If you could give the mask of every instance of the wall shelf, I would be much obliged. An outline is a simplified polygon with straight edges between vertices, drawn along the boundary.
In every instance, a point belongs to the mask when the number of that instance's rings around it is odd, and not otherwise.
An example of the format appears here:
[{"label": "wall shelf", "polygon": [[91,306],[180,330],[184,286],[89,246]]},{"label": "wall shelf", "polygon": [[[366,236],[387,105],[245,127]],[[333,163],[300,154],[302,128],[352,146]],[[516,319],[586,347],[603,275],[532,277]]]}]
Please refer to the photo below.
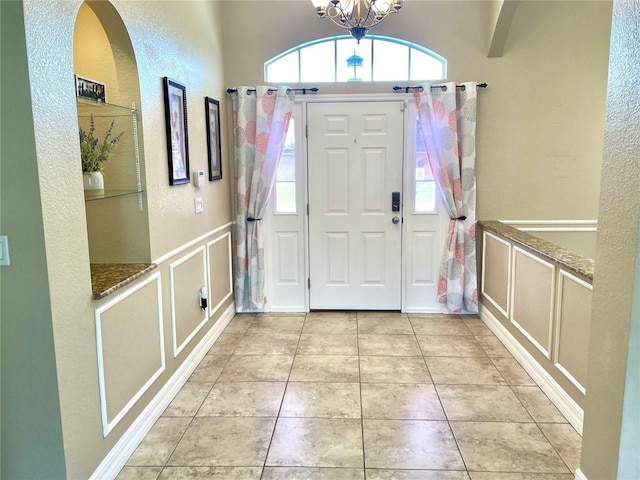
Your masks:
[{"label": "wall shelf", "polygon": [[135,102],[128,106],[119,105],[96,101],[88,98],[76,97],[79,126],[85,131],[90,130],[92,117],[95,128],[94,135],[101,142],[112,121],[114,125],[112,132],[112,138],[121,132],[125,132],[113,156],[105,164],[105,184],[107,188],[102,193],[93,195],[90,191],[85,191],[85,202],[92,202],[130,195],[138,195],[138,211],[143,212],[142,184],[141,177],[138,132],[138,113]]}]

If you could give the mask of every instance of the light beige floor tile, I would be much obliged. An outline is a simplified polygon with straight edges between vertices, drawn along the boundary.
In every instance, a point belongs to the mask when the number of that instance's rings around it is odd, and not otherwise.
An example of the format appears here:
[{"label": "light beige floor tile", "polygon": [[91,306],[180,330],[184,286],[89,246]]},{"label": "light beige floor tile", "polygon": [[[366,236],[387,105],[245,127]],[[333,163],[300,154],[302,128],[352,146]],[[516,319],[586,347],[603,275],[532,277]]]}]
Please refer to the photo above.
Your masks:
[{"label": "light beige floor tile", "polygon": [[192,382],[215,382],[223,369],[230,359],[230,355],[206,355],[203,359],[188,380]]},{"label": "light beige floor tile", "polygon": [[443,410],[433,385],[429,384],[362,384],[361,388],[362,402],[362,418],[385,419],[413,419],[436,420],[446,420]]},{"label": "light beige floor tile", "polygon": [[213,387],[196,416],[241,416],[264,417],[277,417],[286,385],[286,382],[217,382]]},{"label": "light beige floor tile", "polygon": [[185,433],[182,439],[166,464],[170,466],[263,466],[276,418],[235,417],[196,417]]},{"label": "light beige floor tile", "polygon": [[332,467],[316,468],[294,467],[266,467],[261,480],[364,480],[364,469],[350,468],[336,468]]},{"label": "light beige floor tile", "polygon": [[292,418],[279,418],[273,436],[267,459],[266,466],[298,466],[321,467],[363,467],[361,419]]},{"label": "light beige floor tile", "polygon": [[480,318],[473,316],[462,315],[461,318],[466,326],[471,332],[474,335],[493,335],[493,333],[487,325]]},{"label": "light beige floor tile", "polygon": [[235,355],[265,355],[269,354],[290,355],[295,354],[299,338],[299,334],[254,334],[246,333],[235,349]]},{"label": "light beige floor tile", "polygon": [[260,480],[261,476],[262,468],[258,467],[166,467],[159,478],[159,480]]},{"label": "light beige floor tile", "polygon": [[192,417],[160,417],[128,460],[126,466],[163,466],[180,440],[192,420]]},{"label": "light beige floor tile", "polygon": [[453,471],[431,470],[398,470],[376,469],[366,469],[367,480],[469,480],[469,476],[466,471]]},{"label": "light beige floor tile", "polygon": [[580,464],[581,445],[582,439],[580,436],[570,424],[551,424],[539,423],[539,427],[572,472],[576,471]]},{"label": "light beige floor tile", "polygon": [[361,418],[360,386],[358,383],[326,383],[304,382],[288,382],[280,413],[280,417],[317,417],[340,418]]},{"label": "light beige floor tile", "polygon": [[469,357],[425,357],[428,368],[435,384],[504,384],[506,383],[489,358]]},{"label": "light beige floor tile", "polygon": [[534,422],[517,397],[508,386],[492,385],[437,385],[436,388],[448,419],[455,421],[487,421],[510,422]]},{"label": "light beige floor tile", "polygon": [[364,334],[358,334],[359,351],[360,355],[406,356],[417,356],[421,355],[421,351],[417,342],[415,335]]},{"label": "light beige floor tile", "polygon": [[564,474],[552,474],[530,473],[508,473],[486,472],[470,472],[471,478],[473,480],[573,480],[574,478],[573,474],[568,473]]},{"label": "light beige floor tile", "polygon": [[510,385],[527,385],[531,386],[536,384],[518,362],[513,358],[501,358],[495,357],[491,360],[505,379]]},{"label": "light beige floor tile", "polygon": [[125,467],[121,470],[115,480],[156,480],[160,474],[162,470],[161,465],[156,467]]},{"label": "light beige floor tile", "polygon": [[293,361],[293,355],[233,355],[219,377],[219,381],[280,381],[287,381]]},{"label": "light beige floor tile", "polygon": [[467,467],[469,471],[559,473],[568,473],[567,467],[535,423],[465,422],[451,422],[451,426]]},{"label": "light beige floor tile", "polygon": [[414,333],[411,324],[406,316],[402,316],[398,317],[368,317],[358,318],[358,334],[406,334],[413,335]]},{"label": "light beige floor tile", "polygon": [[300,340],[296,354],[335,355],[358,355],[357,334],[303,334],[300,336]]},{"label": "light beige floor tile", "polygon": [[360,370],[361,382],[366,383],[432,383],[432,380],[423,357],[402,357],[380,356],[360,356]]},{"label": "light beige floor tile", "polygon": [[300,334],[304,324],[304,316],[294,315],[286,316],[288,315],[268,316],[261,314],[256,317],[246,332],[250,334]]},{"label": "light beige floor tile", "polygon": [[225,329],[223,333],[230,334],[228,333],[240,334],[244,334],[247,330],[255,318],[255,314],[236,314],[230,322]]},{"label": "light beige floor tile", "polygon": [[510,353],[498,338],[492,335],[480,335],[475,337],[476,339],[481,345],[489,357],[500,357],[511,358],[512,356]]},{"label": "light beige floor tile", "polygon": [[305,334],[357,334],[357,323],[355,314],[349,314],[346,316],[333,316],[328,313],[325,315],[314,315],[315,312],[308,315],[305,321],[302,333]]},{"label": "light beige floor tile", "polygon": [[213,386],[213,382],[186,382],[167,408],[162,415],[169,417],[190,417],[194,416],[202,404],[207,395]]},{"label": "light beige floor tile", "polygon": [[406,469],[452,470],[464,470],[465,467],[447,422],[441,421],[401,420],[379,420],[363,419],[365,460],[367,468]]},{"label": "light beige floor tile", "polygon": [[540,388],[536,386],[513,386],[512,388],[525,407],[536,422],[559,423],[568,423],[562,414],[548,398]]},{"label": "light beige floor tile", "polygon": [[332,355],[296,355],[291,372],[290,381],[297,382],[329,382],[350,383],[359,382],[358,356]]},{"label": "light beige floor tile", "polygon": [[429,316],[421,317],[411,315],[410,320],[416,335],[471,335],[471,332],[460,318],[456,315],[450,317],[448,316]]},{"label": "light beige floor tile", "polygon": [[243,337],[244,333],[222,333],[215,342],[207,354],[230,354],[234,353],[235,348]]},{"label": "light beige floor tile", "polygon": [[420,347],[424,356],[472,357],[485,357],[487,356],[480,344],[475,339],[472,335],[416,335]]}]

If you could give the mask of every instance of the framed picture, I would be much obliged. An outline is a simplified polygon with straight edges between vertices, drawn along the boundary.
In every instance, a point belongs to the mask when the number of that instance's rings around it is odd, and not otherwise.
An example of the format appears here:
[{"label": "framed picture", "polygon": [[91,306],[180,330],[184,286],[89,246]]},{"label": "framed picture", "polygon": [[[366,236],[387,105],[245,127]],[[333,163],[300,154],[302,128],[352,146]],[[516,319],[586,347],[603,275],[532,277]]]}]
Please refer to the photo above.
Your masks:
[{"label": "framed picture", "polygon": [[74,75],[75,79],[76,95],[79,97],[91,99],[99,102],[106,103],[106,92],[105,85],[93,80]]},{"label": "framed picture", "polygon": [[220,123],[220,114],[219,101],[213,99],[209,97],[205,97],[206,122],[207,128],[207,143],[208,157],[209,181],[218,180],[222,178],[221,156]]},{"label": "framed picture", "polygon": [[169,174],[169,184],[172,185],[190,183],[189,167],[187,112],[186,87],[164,76],[164,90],[165,112],[167,145]]}]

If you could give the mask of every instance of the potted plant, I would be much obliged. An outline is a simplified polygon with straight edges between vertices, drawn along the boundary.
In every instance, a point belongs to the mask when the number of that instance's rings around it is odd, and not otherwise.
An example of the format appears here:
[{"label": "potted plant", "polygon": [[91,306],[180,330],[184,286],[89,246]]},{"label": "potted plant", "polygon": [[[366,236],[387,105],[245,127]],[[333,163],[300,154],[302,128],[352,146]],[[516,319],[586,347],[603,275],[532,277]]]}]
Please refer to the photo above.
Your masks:
[{"label": "potted plant", "polygon": [[94,135],[95,129],[93,114],[91,116],[90,128],[87,133],[80,126],[79,133],[82,167],[84,182],[84,190],[90,190],[91,194],[98,195],[104,193],[104,179],[102,171],[105,162],[109,160],[123,135],[124,131],[112,139],[111,137],[116,120],[112,121],[103,138],[102,142]]}]

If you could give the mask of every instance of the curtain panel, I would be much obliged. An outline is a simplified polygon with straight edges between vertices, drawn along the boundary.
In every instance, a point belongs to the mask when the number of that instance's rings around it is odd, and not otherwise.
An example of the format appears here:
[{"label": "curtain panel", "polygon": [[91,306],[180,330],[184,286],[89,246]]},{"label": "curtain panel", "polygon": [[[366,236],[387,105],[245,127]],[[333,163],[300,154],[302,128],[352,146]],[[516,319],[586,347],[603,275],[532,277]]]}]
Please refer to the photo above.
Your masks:
[{"label": "curtain panel", "polygon": [[465,82],[462,88],[457,88],[455,83],[437,84],[433,89],[431,84],[422,84],[422,89],[414,88],[414,97],[431,167],[439,193],[446,207],[450,219],[444,253],[440,269],[438,285],[438,301],[445,304],[449,311],[459,313],[463,311],[476,313],[478,309],[475,233],[476,221],[475,217],[476,199],[475,145],[477,82]]},{"label": "curtain panel", "polygon": [[234,220],[234,288],[236,311],[241,312],[262,309],[267,300],[264,290],[264,246],[263,229],[261,221],[273,187],[280,158],[293,109],[293,100],[288,87],[274,87],[262,86],[252,87],[240,86],[232,93],[234,141],[234,201],[235,205]]}]

